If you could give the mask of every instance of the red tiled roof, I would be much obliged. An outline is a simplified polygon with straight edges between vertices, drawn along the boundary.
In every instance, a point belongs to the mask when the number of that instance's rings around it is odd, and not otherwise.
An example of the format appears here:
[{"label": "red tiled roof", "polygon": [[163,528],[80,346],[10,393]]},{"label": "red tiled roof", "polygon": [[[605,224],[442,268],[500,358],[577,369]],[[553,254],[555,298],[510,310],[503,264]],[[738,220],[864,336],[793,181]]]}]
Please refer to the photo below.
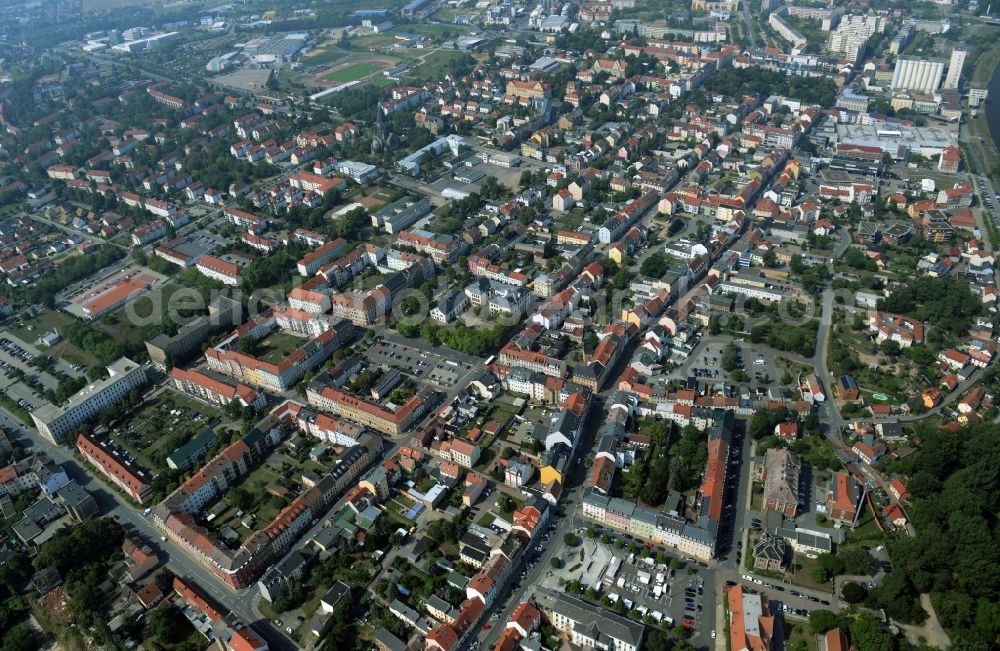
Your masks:
[{"label": "red tiled roof", "polygon": [[223,614],[214,608],[198,590],[195,586],[187,584],[183,578],[175,577],[173,583],[173,589],[192,607],[207,617],[210,621],[215,622],[223,619]]}]

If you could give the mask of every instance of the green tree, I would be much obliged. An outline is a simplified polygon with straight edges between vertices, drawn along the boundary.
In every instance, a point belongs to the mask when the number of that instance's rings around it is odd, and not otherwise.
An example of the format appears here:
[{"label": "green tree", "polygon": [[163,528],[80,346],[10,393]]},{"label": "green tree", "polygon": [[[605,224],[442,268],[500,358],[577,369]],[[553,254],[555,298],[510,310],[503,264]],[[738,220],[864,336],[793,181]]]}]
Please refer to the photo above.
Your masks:
[{"label": "green tree", "polygon": [[810,628],[814,634],[822,634],[839,626],[837,615],[831,611],[825,610],[813,610],[809,616]]},{"label": "green tree", "polygon": [[3,642],[0,651],[34,651],[39,648],[39,641],[34,631],[24,626],[18,626],[6,631],[3,635]]},{"label": "green tree", "polygon": [[862,586],[855,582],[848,582],[843,585],[841,591],[842,597],[848,604],[858,604],[864,602],[867,597],[867,590]]},{"label": "green tree", "polygon": [[734,342],[729,342],[723,350],[720,360],[720,366],[728,372],[732,372],[737,369],[738,363],[737,348]]},{"label": "green tree", "polygon": [[665,254],[661,252],[657,252],[644,259],[640,267],[640,272],[645,276],[656,279],[660,278],[666,273],[668,266],[667,260]]},{"label": "green tree", "polygon": [[165,604],[153,612],[150,617],[150,624],[155,640],[164,645],[170,645],[178,643],[185,639],[191,630],[190,624],[177,607],[171,604]]},{"label": "green tree", "polygon": [[872,568],[872,557],[867,551],[860,547],[849,547],[840,550],[837,555],[839,559],[841,569],[840,574],[849,575],[857,575],[868,574]]}]

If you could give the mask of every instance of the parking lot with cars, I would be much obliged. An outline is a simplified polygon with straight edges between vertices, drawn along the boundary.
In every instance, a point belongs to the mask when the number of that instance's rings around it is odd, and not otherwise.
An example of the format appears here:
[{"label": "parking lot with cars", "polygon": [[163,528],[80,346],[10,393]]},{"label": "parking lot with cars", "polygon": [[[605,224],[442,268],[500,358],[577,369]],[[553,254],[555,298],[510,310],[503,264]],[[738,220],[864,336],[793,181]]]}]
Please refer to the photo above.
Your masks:
[{"label": "parking lot with cars", "polygon": [[[722,369],[722,358],[729,339],[706,337],[688,358],[675,370],[663,378],[684,380],[690,377],[706,383],[731,383],[733,374]],[[749,378],[749,386],[769,386],[781,377],[782,373],[778,370],[774,362],[775,353],[766,347],[759,347],[743,342],[737,342],[737,370],[743,371]]]},{"label": "parking lot with cars", "polygon": [[20,361],[25,363],[29,362],[33,359],[33,355],[7,337],[2,337],[0,340],[0,346],[6,353]]},{"label": "parking lot with cars", "polygon": [[432,350],[423,349],[389,340],[383,339],[373,342],[372,346],[365,351],[365,356],[374,364],[395,368],[404,373],[418,379],[437,385],[442,388],[450,388],[473,367],[471,362],[452,359]]},{"label": "parking lot with cars", "polygon": [[[6,337],[2,337],[0,341],[0,371],[2,371],[3,379],[11,382],[12,390],[8,392],[9,397],[17,401],[20,406],[31,409],[40,406],[44,403],[39,387],[48,390],[55,390],[58,386],[58,379],[29,365],[34,358],[34,355]],[[18,382],[18,373],[23,373],[24,377],[37,379],[37,385],[33,388],[25,383]]]},{"label": "parking lot with cars", "polygon": [[598,538],[589,540],[585,523],[579,520],[575,532],[583,539],[580,547],[565,547],[561,552],[562,568],[548,570],[540,582],[553,590],[562,590],[567,582],[579,581],[582,588],[606,606],[636,619],[666,627],[681,625],[692,631],[693,637],[706,636],[715,629],[715,599],[714,572],[705,563],[676,559],[654,547],[648,557],[630,550],[636,547],[641,552],[642,544],[619,532],[595,527]]}]

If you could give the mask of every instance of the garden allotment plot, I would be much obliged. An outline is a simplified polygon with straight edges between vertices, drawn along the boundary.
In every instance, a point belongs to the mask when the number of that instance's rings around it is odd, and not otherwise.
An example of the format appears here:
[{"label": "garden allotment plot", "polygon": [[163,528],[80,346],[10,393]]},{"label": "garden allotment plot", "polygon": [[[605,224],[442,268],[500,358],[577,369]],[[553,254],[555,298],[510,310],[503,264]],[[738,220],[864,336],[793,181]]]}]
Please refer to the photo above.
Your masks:
[{"label": "garden allotment plot", "polygon": [[114,440],[139,459],[146,467],[158,472],[166,470],[166,457],[179,447],[204,430],[218,423],[219,412],[213,408],[188,397],[165,391],[129,419],[127,424],[111,432]]}]

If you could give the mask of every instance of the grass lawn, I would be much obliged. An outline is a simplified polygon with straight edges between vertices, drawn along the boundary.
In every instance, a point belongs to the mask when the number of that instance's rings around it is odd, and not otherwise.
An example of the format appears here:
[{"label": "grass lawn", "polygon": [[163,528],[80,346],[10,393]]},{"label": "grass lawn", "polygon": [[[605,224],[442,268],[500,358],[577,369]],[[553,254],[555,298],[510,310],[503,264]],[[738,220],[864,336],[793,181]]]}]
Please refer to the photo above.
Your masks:
[{"label": "grass lawn", "polygon": [[393,498],[386,505],[385,514],[393,521],[406,527],[411,527],[416,523],[403,515],[408,512],[410,508],[401,501]]},{"label": "grass lawn", "polygon": [[357,63],[328,74],[323,77],[325,80],[337,83],[343,83],[360,79],[376,73],[383,68],[378,65],[366,63]]},{"label": "grass lawn", "polygon": [[810,367],[794,362],[783,356],[778,356],[775,361],[777,368],[788,371],[793,377],[800,373],[805,374],[813,371]]},{"label": "grass lawn", "polygon": [[44,351],[50,356],[59,358],[72,365],[83,367],[100,366],[101,364],[100,360],[94,356],[78,348],[68,341],[65,340]]},{"label": "grass lawn", "polygon": [[352,43],[356,49],[360,50],[369,49],[374,51],[383,48],[391,46],[397,41],[392,34],[380,33],[382,34],[371,34],[353,38]]},{"label": "grass lawn", "polygon": [[847,538],[851,544],[878,543],[884,541],[885,535],[879,528],[874,516],[866,503],[857,528],[848,531]]},{"label": "grass lawn", "polygon": [[583,222],[585,215],[585,210],[572,210],[563,215],[557,222],[560,230],[575,231],[580,227]]},{"label": "grass lawn", "polygon": [[[794,554],[793,561],[794,570],[791,582],[797,585],[821,591],[829,591],[832,587],[830,583],[818,583],[812,577],[813,570],[817,567],[817,563],[816,559],[811,559],[801,554]],[[801,565],[801,569],[797,568]]]},{"label": "grass lawn", "polygon": [[477,521],[477,524],[484,527],[490,527],[493,523],[495,521],[496,517],[492,512],[488,511]]},{"label": "grass lawn", "polygon": [[752,484],[751,501],[751,510],[756,511],[761,511],[763,504],[763,485],[757,481]]},{"label": "grass lawn", "polygon": [[168,308],[172,296],[185,287],[179,284],[169,282],[155,287],[151,291],[132,302],[128,308],[124,307],[109,314],[99,319],[105,324],[111,326],[132,326],[129,320],[129,313],[143,319],[147,319],[152,323],[159,323],[161,314]]},{"label": "grass lawn", "polygon": [[264,526],[274,520],[280,510],[271,502],[272,496],[268,494],[263,496],[256,510],[257,522],[256,527],[259,528]]},{"label": "grass lawn", "polygon": [[458,35],[467,33],[472,29],[471,26],[451,24],[441,24],[414,24],[400,25],[396,28],[401,32],[420,34],[420,35],[434,38],[443,37],[447,31],[448,37],[452,38]]},{"label": "grass lawn", "polygon": [[171,297],[183,288],[180,284],[168,283],[156,287],[140,298],[100,318],[95,322],[95,326],[105,332],[115,340],[127,348],[141,348],[145,337],[143,326],[158,326],[162,321],[162,315],[167,309]]},{"label": "grass lawn", "polygon": [[337,46],[330,42],[326,44],[318,47],[311,52],[302,57],[301,62],[308,66],[325,64],[329,64],[351,55],[352,53]]},{"label": "grass lawn", "polygon": [[285,358],[304,344],[306,340],[304,338],[284,332],[277,332],[266,337],[258,343],[258,351],[257,358],[265,362],[276,364]]},{"label": "grass lawn", "polygon": [[21,325],[10,329],[13,334],[27,343],[34,343],[40,335],[53,329],[59,330],[64,326],[76,321],[72,316],[60,311],[45,309],[32,319],[24,319]]},{"label": "grass lawn", "polygon": [[437,79],[443,76],[450,68],[451,63],[462,57],[465,53],[460,51],[449,51],[445,50],[431,52],[424,57],[421,63],[420,59],[425,53],[420,50],[404,50],[405,54],[399,52],[399,56],[407,58],[414,62],[414,67],[407,71],[406,76],[415,79]]},{"label": "grass lawn", "polygon": [[372,273],[362,276],[362,287],[361,291],[368,291],[375,288],[375,287],[384,282],[385,278],[381,273]]},{"label": "grass lawn", "polygon": [[783,620],[784,628],[785,649],[792,651],[816,651],[817,637],[810,631],[808,623],[799,621],[793,622]]}]

